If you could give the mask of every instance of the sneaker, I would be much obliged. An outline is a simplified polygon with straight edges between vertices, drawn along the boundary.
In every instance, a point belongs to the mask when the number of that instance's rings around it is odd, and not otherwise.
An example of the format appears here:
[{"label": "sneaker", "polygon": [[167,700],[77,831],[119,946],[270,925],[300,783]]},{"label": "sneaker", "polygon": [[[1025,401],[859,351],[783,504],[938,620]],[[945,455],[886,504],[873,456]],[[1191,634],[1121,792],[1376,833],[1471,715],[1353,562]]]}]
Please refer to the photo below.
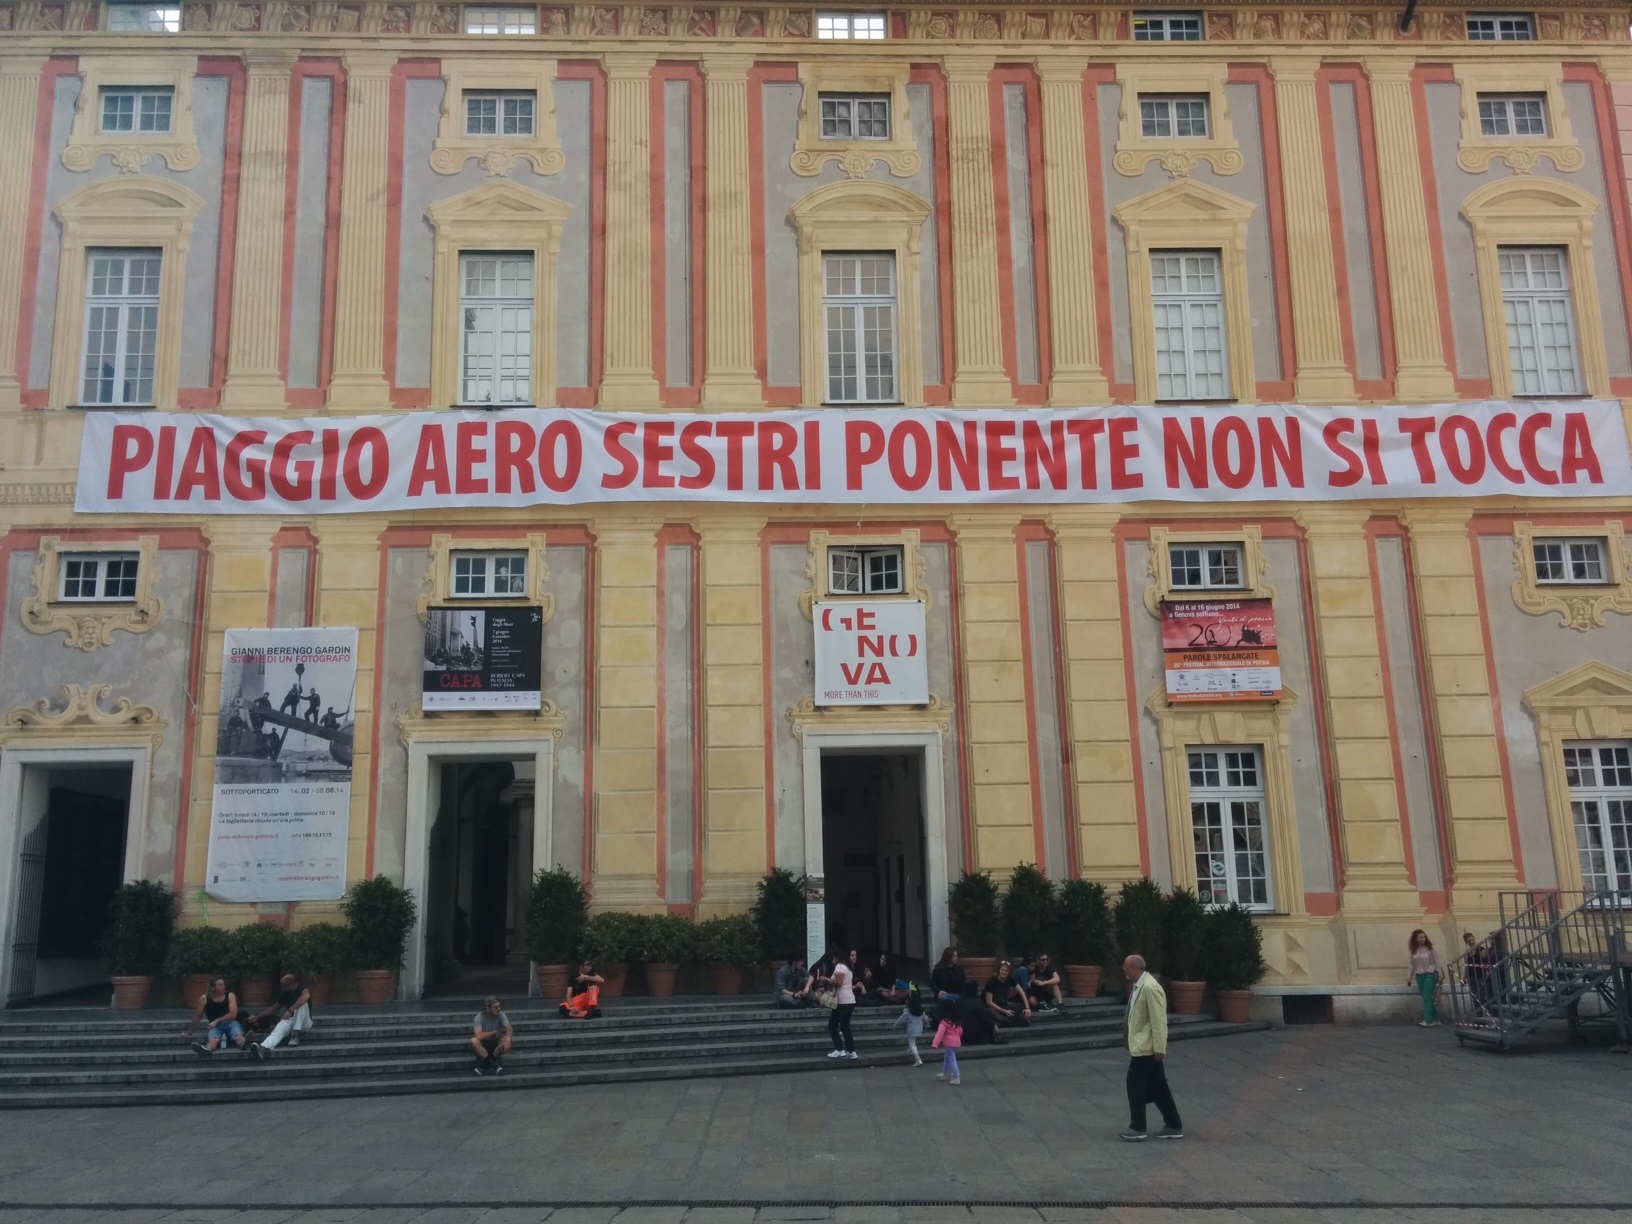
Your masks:
[{"label": "sneaker", "polygon": [[830,1059],[838,1059],[845,1058],[846,1056],[844,1051],[835,1049],[826,1056]]},{"label": "sneaker", "polygon": [[192,1042],[191,1047],[195,1053],[201,1056],[205,1056],[211,1053],[210,1049],[205,1044],[197,1042]]},{"label": "sneaker", "polygon": [[496,1061],[492,1064],[491,1073],[494,1077],[502,1074],[504,1069],[502,1064]]},{"label": "sneaker", "polygon": [[947,1081],[950,1086],[961,1086],[961,1078],[953,1078]]},{"label": "sneaker", "polygon": [[473,1070],[476,1075],[480,1076],[484,1075],[483,1064],[478,1063],[473,1066]]},{"label": "sneaker", "polygon": [[942,1073],[937,1073],[936,1078],[941,1081],[945,1082],[948,1078],[944,1072],[940,1072]]},{"label": "sneaker", "polygon": [[301,1043],[301,1034],[297,1031],[291,1033],[288,1042],[289,1047],[298,1047]]},{"label": "sneaker", "polygon": [[845,1056],[850,1060],[855,1060],[859,1059],[859,1053],[853,1050]]},{"label": "sneaker", "polygon": [[1124,1141],[1133,1142],[1145,1141],[1149,1137],[1145,1131],[1138,1131],[1129,1129],[1119,1133],[1119,1138]]},{"label": "sneaker", "polygon": [[920,1067],[924,1064],[921,1058],[915,1058],[912,1065],[915,1067]]},{"label": "sneaker", "polygon": [[602,1012],[599,1006],[593,1006],[587,1010],[587,1019],[601,1018]]},{"label": "sneaker", "polygon": [[264,1061],[271,1056],[271,1051],[267,1050],[261,1043],[257,1042],[250,1046],[250,1050],[259,1061]]},{"label": "sneaker", "polygon": [[1155,1134],[1157,1139],[1180,1139],[1184,1138],[1184,1131],[1180,1128],[1165,1126]]}]

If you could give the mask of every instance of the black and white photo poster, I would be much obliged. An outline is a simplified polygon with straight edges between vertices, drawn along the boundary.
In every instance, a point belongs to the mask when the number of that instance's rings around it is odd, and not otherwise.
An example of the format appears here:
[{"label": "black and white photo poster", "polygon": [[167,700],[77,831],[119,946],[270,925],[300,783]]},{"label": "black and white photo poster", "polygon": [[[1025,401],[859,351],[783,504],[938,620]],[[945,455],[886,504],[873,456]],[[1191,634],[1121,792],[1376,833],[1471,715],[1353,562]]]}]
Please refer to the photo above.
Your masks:
[{"label": "black and white photo poster", "polygon": [[344,895],[352,770],[357,630],[351,627],[227,631],[225,636],[206,891],[218,901],[265,902],[338,899]]},{"label": "black and white photo poster", "polygon": [[460,606],[429,607],[425,630],[422,705],[424,711],[539,710],[542,704],[542,610],[535,606]]}]

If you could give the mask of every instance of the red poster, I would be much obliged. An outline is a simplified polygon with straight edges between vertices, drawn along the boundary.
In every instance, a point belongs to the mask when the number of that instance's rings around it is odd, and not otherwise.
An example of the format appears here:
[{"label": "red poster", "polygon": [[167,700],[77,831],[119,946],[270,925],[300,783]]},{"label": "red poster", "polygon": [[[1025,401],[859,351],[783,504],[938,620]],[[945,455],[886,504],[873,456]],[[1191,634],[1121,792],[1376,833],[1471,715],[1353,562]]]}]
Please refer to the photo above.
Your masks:
[{"label": "red poster", "polygon": [[1273,700],[1281,695],[1281,678],[1272,599],[1163,601],[1160,610],[1167,696],[1170,702]]}]

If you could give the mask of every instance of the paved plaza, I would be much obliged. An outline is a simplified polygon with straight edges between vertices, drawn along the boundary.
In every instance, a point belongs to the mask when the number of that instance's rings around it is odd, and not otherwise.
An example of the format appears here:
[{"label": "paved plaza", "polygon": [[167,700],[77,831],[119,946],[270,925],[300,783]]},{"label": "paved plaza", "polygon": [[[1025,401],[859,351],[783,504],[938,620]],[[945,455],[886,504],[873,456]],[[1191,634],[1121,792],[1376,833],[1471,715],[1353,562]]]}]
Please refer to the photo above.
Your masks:
[{"label": "paved plaza", "polygon": [[1460,1221],[1497,1224],[1632,1220],[1632,1057],[1557,1043],[1507,1056],[1458,1048],[1447,1030],[1317,1027],[1175,1044],[1168,1065],[1189,1136],[1181,1142],[1122,1144],[1124,1057],[1113,1051],[966,1061],[961,1089],[936,1082],[934,1068],[835,1068],[809,1074],[533,1091],[238,1106],[23,1111],[0,1114],[0,1224],[71,1221],[415,1224],[756,1224],[788,1220],[881,1221],[1328,1222]]}]

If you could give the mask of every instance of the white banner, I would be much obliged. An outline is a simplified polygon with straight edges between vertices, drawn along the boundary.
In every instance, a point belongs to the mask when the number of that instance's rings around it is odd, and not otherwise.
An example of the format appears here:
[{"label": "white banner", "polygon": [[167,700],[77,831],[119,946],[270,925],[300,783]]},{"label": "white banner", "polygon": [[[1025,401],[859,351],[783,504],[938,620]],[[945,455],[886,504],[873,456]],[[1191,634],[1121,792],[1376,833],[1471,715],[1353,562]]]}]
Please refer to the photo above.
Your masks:
[{"label": "white banner", "polygon": [[859,705],[928,704],[929,698],[925,639],[926,619],[923,601],[880,600],[819,602],[814,605],[814,699],[816,706]]},{"label": "white banner", "polygon": [[267,902],[337,899],[344,895],[351,784],[357,637],[356,628],[304,628],[272,630],[227,630],[225,637],[206,892],[220,901]]},{"label": "white banner", "polygon": [[86,412],[75,506],[80,513],[234,513],[291,515],[603,502],[943,503],[1204,502],[1512,496],[1537,498],[1632,495],[1632,471],[1621,407],[1616,400],[1459,403],[1417,407],[1201,406],[1120,406],[1071,410],[826,409],[744,414],[634,414],[582,409],[404,412],[384,416],[256,419],[182,413]]}]

